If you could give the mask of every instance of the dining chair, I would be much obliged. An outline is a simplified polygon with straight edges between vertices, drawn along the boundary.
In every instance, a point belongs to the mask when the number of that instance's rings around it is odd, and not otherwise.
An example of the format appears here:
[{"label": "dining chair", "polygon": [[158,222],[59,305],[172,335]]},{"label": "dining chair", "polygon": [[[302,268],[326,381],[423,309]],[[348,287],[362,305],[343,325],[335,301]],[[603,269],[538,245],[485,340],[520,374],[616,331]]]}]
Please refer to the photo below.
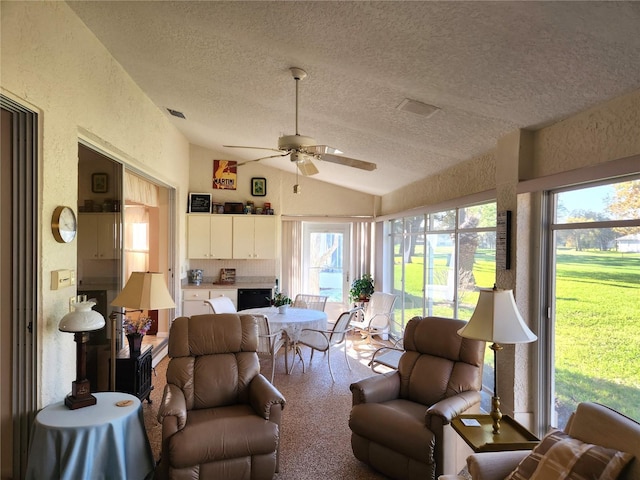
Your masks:
[{"label": "dining chair", "polygon": [[271,361],[271,373],[270,382],[273,384],[275,368],[275,362],[277,354],[282,347],[285,346],[285,372],[288,372],[288,358],[287,354],[288,346],[288,338],[282,329],[276,331],[272,331],[267,316],[259,314],[251,314],[257,319],[258,329],[258,345],[257,352],[259,356],[267,356]]},{"label": "dining chair", "polygon": [[232,301],[229,297],[223,296],[218,296],[204,301],[209,304],[213,310],[213,313],[217,314],[226,313],[238,313]]},{"label": "dining chair", "polygon": [[361,316],[363,320],[354,320],[351,325],[370,340],[373,335],[380,335],[385,341],[388,334],[393,312],[393,308],[397,298],[397,295],[381,292],[374,292],[370,298],[366,308]]},{"label": "dining chair", "polygon": [[303,374],[304,372],[304,364],[299,345],[305,345],[311,348],[310,363],[313,358],[314,351],[317,350],[326,353],[331,377],[333,382],[335,381],[331,365],[331,348],[344,344],[343,348],[346,362],[349,369],[351,370],[347,353],[347,334],[351,329],[350,323],[362,309],[362,307],[358,307],[342,313],[338,318],[331,329],[324,330],[312,329],[303,329],[294,349],[294,355],[298,354],[303,364]]},{"label": "dining chair", "polygon": [[306,294],[298,294],[295,298],[292,307],[296,308],[300,308],[317,310],[324,311],[328,297],[326,296]]}]

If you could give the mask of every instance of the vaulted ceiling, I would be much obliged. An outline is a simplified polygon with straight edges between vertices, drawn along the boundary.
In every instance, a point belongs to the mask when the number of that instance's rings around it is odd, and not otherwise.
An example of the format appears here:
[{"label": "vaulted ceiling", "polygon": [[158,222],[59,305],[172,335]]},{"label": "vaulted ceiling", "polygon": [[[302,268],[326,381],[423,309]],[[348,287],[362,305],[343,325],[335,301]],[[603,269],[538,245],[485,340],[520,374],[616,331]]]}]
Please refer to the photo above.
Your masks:
[{"label": "vaulted ceiling", "polygon": [[[640,88],[640,2],[337,2],[289,1],[276,2],[150,1],[71,1],[67,3],[148,96],[192,143],[213,150],[217,158],[241,162],[273,154],[270,150],[230,149],[222,145],[240,145],[276,148],[278,136],[295,133],[295,83],[288,68],[301,67],[309,76],[299,84],[299,133],[315,138],[318,143],[338,148],[347,156],[376,163],[377,170],[370,172],[324,162],[315,162],[320,172],[314,178],[380,196],[493,148],[497,139],[518,128],[536,129]],[[398,109],[405,98],[439,108],[429,117]],[[263,164],[293,172],[295,166],[286,157],[262,160]],[[185,120],[169,115],[167,108],[183,112]]]}]

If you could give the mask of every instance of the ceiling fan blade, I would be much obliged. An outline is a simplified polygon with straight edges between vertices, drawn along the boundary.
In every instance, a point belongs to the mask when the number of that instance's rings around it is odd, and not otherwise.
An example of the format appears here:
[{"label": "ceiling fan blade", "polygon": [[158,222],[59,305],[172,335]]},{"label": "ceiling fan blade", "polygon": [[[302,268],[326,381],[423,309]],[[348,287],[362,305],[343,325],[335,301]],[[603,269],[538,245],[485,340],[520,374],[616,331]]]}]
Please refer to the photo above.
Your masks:
[{"label": "ceiling fan blade", "polygon": [[302,149],[307,153],[312,155],[325,154],[339,154],[343,153],[338,149],[325,145],[317,145],[313,146],[309,146]]},{"label": "ceiling fan blade", "polygon": [[257,158],[257,159],[250,160],[240,163],[238,163],[238,166],[244,165],[246,164],[255,162],[271,158],[282,157],[289,155],[289,152],[280,152],[280,154]]},{"label": "ceiling fan blade", "polygon": [[361,169],[363,170],[372,171],[376,169],[377,165],[374,163],[368,162],[347,157],[334,155],[330,154],[321,154],[319,158],[324,161],[338,164]]},{"label": "ceiling fan blade", "polygon": [[235,148],[252,149],[269,150],[277,152],[281,152],[283,151],[278,149],[267,147],[263,147],[245,146],[227,145],[223,145],[223,147],[228,148]]}]

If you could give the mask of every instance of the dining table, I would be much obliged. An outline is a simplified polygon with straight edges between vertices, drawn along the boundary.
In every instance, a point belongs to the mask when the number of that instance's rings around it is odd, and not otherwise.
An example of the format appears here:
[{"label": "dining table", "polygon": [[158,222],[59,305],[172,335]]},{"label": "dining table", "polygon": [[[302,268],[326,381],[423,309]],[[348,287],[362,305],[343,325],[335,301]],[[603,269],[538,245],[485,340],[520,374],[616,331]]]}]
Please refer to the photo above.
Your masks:
[{"label": "dining table", "polygon": [[[288,307],[285,313],[281,313],[277,307],[259,307],[239,311],[238,314],[260,314],[266,316],[272,331],[281,330],[287,335],[290,345],[294,351],[294,359],[297,352],[299,355],[297,344],[303,329],[309,329],[326,330],[328,325],[327,319],[327,315],[324,311],[300,308]],[[288,373],[290,374],[294,365],[293,361]],[[303,360],[301,354],[299,359]]]}]

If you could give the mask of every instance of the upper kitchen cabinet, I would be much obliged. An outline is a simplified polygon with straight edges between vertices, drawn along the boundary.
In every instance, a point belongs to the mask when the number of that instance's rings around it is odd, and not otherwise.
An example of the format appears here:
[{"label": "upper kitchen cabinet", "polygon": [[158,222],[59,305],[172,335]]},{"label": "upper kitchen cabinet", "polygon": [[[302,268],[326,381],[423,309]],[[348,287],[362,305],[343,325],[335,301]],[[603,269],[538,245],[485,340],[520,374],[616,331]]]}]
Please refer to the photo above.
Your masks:
[{"label": "upper kitchen cabinet", "polygon": [[187,246],[187,251],[189,259],[228,259],[233,258],[232,253],[233,223],[231,217],[222,215],[211,215],[193,214],[187,216],[188,241]]},{"label": "upper kitchen cabinet", "polygon": [[276,217],[268,215],[233,216],[233,259],[276,259]]},{"label": "upper kitchen cabinet", "polygon": [[120,257],[120,213],[106,213],[80,213],[78,217],[78,257],[84,259],[116,259]]}]

